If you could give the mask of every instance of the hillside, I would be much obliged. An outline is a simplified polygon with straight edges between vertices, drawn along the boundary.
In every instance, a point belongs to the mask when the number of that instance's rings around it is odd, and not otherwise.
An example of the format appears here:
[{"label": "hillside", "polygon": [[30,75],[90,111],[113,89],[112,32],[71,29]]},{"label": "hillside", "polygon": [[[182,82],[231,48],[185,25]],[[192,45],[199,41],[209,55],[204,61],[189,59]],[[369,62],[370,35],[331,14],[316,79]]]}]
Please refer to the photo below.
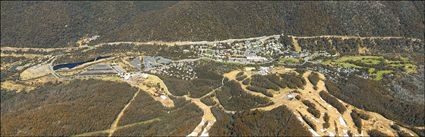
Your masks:
[{"label": "hillside", "polygon": [[349,35],[372,36],[404,36],[425,39],[421,30],[425,29],[423,22],[424,17],[422,13],[424,9],[423,2],[326,2],[297,2],[293,1],[275,2],[201,2],[190,1],[186,2],[73,2],[23,2],[24,4],[16,2],[2,2],[1,7],[1,46],[36,47],[61,47],[74,45],[77,40],[84,36],[101,35],[97,42],[120,41],[142,41],[159,40],[166,41],[189,40],[210,40],[249,37],[284,33],[294,35]]},{"label": "hillside", "polygon": [[407,136],[425,136],[425,58],[423,2],[368,1],[318,1],[314,2],[300,1],[183,1],[137,2],[129,1],[85,2],[65,1],[23,2],[1,1],[0,102],[1,121],[0,136],[210,136]]}]

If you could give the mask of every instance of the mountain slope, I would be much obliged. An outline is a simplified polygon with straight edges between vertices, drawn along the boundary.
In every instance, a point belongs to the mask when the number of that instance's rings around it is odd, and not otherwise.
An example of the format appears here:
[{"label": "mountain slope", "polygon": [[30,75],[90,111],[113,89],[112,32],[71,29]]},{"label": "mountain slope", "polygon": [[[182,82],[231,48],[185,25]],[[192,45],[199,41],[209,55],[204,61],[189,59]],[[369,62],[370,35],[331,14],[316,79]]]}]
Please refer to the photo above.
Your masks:
[{"label": "mountain slope", "polygon": [[407,1],[397,2],[336,2],[332,1],[306,2],[287,1],[279,2],[220,2],[212,1],[204,2],[189,1],[177,3],[171,2],[87,2],[83,3],[77,2],[2,2],[1,16],[2,20],[1,46],[54,47],[60,47],[72,45],[81,37],[87,35],[101,35],[97,42],[114,41],[138,41],[161,40],[165,41],[188,40],[209,40],[248,37],[283,33],[297,35],[349,35],[372,36],[398,36],[413,37],[423,39],[423,34],[421,30],[425,29],[423,22],[424,17],[422,13],[424,9],[423,2],[411,2]]}]

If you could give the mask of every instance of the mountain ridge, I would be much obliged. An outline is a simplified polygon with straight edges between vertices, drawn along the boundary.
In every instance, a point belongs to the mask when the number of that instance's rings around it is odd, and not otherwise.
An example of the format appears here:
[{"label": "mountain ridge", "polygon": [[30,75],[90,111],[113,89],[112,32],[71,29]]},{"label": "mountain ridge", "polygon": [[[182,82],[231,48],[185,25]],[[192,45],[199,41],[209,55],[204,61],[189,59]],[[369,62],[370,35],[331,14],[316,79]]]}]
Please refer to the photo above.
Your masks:
[{"label": "mountain ridge", "polygon": [[[128,41],[150,41],[154,40],[169,41],[178,41],[217,40],[241,37],[250,37],[285,33],[295,35],[348,35],[371,36],[400,36],[424,39],[422,31],[425,27],[422,20],[423,2],[412,2],[408,1],[396,2],[299,2],[292,1],[274,2],[220,2],[214,1],[204,2],[187,1],[183,2],[166,2],[153,4],[146,2],[86,2],[82,3],[76,2],[28,2],[22,5],[12,2],[2,2],[2,10],[1,14],[2,20],[1,45],[21,47],[60,47],[73,46],[76,41],[85,36],[100,35],[99,39],[93,42]],[[66,5],[73,8],[57,8]],[[17,7],[24,9],[20,11]]]}]

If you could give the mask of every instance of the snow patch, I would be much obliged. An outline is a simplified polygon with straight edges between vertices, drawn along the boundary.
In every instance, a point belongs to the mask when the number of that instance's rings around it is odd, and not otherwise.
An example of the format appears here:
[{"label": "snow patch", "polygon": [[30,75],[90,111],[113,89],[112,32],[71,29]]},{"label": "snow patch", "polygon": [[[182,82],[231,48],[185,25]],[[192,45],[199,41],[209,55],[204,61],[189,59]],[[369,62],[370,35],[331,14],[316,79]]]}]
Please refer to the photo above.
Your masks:
[{"label": "snow patch", "polygon": [[328,135],[331,136],[335,136],[335,134],[331,132],[328,132]]},{"label": "snow patch", "polygon": [[343,136],[345,137],[349,137],[348,132],[349,131],[344,129],[343,132],[344,133]]},{"label": "snow patch", "polygon": [[339,122],[340,122],[342,126],[347,127],[347,126],[342,116],[339,117]]},{"label": "snow patch", "polygon": [[313,137],[321,137],[317,132],[310,128],[308,129],[313,135]]}]

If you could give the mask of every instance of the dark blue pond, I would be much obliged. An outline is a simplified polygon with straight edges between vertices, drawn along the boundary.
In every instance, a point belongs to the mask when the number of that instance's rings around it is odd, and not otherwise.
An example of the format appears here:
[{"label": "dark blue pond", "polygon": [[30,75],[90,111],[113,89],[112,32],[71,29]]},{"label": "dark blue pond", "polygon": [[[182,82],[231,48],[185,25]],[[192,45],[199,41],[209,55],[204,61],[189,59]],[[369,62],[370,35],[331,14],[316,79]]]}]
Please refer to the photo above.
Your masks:
[{"label": "dark blue pond", "polygon": [[112,57],[110,56],[99,56],[97,57],[86,61],[73,63],[64,64],[60,64],[53,67],[53,70],[61,69],[62,68],[66,68],[71,69],[77,66],[81,65],[85,63],[91,62],[97,60]]}]

